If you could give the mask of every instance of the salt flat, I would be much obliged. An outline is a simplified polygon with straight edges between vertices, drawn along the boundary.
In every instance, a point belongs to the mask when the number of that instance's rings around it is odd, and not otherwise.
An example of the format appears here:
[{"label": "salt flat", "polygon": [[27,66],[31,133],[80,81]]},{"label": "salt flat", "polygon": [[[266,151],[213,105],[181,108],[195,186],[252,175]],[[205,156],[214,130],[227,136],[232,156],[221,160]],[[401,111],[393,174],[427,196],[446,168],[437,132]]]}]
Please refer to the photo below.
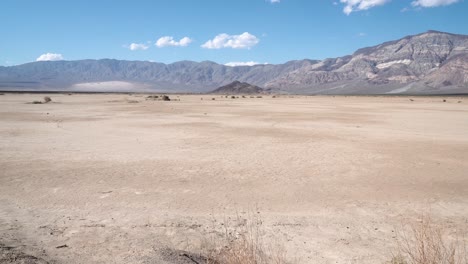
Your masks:
[{"label": "salt flat", "polygon": [[218,95],[171,95],[171,102],[145,100],[146,95],[102,94],[51,94],[52,104],[26,104],[46,96],[38,94],[6,94],[0,96],[0,243],[53,263],[166,263],[161,258],[161,248],[196,251],[206,235],[215,231],[221,220],[238,215],[248,218],[252,212],[262,216],[265,241],[281,244],[287,251],[288,258],[300,263],[383,263],[391,258],[391,251],[395,244],[395,232],[406,223],[417,222],[424,213],[430,215],[433,221],[455,235],[468,228],[468,97],[398,97],[292,96],[229,99]]}]

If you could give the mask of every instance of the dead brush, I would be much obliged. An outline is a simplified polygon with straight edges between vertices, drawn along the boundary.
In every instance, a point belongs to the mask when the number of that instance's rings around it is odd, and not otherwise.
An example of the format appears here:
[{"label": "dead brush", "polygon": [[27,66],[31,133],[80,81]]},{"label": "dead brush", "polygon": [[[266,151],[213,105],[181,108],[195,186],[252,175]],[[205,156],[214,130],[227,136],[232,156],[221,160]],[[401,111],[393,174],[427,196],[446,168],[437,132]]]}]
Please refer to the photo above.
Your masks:
[{"label": "dead brush", "polygon": [[[206,260],[205,264],[286,264],[285,250],[280,246],[273,247],[266,244],[263,240],[265,234],[262,227],[263,223],[258,214],[252,214],[245,218],[238,216],[234,218],[229,218],[220,224],[223,229],[223,233],[213,233],[211,237],[205,243],[202,252]],[[214,220],[212,225],[216,226],[216,221]]]},{"label": "dead brush", "polygon": [[447,231],[440,227],[435,226],[429,217],[425,216],[419,224],[411,225],[408,231],[401,232],[397,233],[397,254],[393,254],[393,259],[389,262],[392,264],[468,264],[468,258],[466,241],[464,235],[460,238],[460,231],[455,238],[448,236]]}]

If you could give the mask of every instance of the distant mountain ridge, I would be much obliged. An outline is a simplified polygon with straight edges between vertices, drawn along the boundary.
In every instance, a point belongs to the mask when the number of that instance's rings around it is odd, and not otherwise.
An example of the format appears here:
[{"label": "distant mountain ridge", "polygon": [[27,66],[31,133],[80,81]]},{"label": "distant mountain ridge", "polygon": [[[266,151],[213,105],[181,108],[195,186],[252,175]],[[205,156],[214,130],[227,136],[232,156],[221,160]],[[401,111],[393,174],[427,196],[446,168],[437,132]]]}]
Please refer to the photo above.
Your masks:
[{"label": "distant mountain ridge", "polygon": [[0,67],[0,90],[53,90],[76,91],[126,91],[207,92],[236,81],[244,82],[280,93],[319,94],[395,94],[401,93],[422,94],[457,93],[468,93],[468,35],[460,35],[434,31],[429,31],[421,34],[409,36],[370,47],[360,49],[351,55],[323,60],[307,60],[292,61],[276,65],[269,64],[265,65],[243,66],[231,67],[208,61],[199,62],[183,61],[167,64],[143,61],[126,61],[109,59],[95,60],[34,62],[16,66]]}]

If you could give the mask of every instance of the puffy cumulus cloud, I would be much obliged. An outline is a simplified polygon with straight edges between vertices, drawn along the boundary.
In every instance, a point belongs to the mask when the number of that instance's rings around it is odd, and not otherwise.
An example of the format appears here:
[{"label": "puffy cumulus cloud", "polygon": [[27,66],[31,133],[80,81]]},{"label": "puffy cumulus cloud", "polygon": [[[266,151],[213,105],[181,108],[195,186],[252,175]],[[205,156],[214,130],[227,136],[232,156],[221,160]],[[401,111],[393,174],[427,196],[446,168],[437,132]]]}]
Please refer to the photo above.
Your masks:
[{"label": "puffy cumulus cloud", "polygon": [[261,63],[253,61],[249,61],[247,62],[229,62],[224,65],[227,66],[233,67],[240,66],[252,66],[262,64],[263,64],[265,65],[269,63]]},{"label": "puffy cumulus cloud", "polygon": [[213,39],[208,41],[201,46],[202,48],[211,49],[231,48],[236,49],[249,49],[259,43],[259,39],[255,36],[247,32],[242,33],[244,34],[236,35],[229,35],[224,33],[218,35]]},{"label": "puffy cumulus cloud", "polygon": [[340,0],[341,3],[345,4],[345,6],[343,10],[344,13],[348,15],[353,12],[365,10],[367,10],[373,7],[383,5],[392,0]]},{"label": "puffy cumulus cloud", "polygon": [[184,47],[189,45],[193,40],[188,37],[184,37],[178,41],[174,40],[175,39],[171,36],[166,36],[159,38],[155,44],[158,48],[167,47],[173,46],[171,47]]},{"label": "puffy cumulus cloud", "polygon": [[450,5],[456,3],[460,1],[461,0],[415,0],[417,1],[413,1],[411,4],[416,7],[433,7]]},{"label": "puffy cumulus cloud", "polygon": [[63,54],[50,53],[46,53],[41,55],[35,60],[38,61],[55,61],[62,60],[65,58],[61,55]]},{"label": "puffy cumulus cloud", "polygon": [[273,3],[280,3],[280,0],[267,0],[268,2]]},{"label": "puffy cumulus cloud", "polygon": [[129,49],[133,51],[140,50],[146,50],[150,47],[148,45],[136,43],[131,43],[128,47]]}]

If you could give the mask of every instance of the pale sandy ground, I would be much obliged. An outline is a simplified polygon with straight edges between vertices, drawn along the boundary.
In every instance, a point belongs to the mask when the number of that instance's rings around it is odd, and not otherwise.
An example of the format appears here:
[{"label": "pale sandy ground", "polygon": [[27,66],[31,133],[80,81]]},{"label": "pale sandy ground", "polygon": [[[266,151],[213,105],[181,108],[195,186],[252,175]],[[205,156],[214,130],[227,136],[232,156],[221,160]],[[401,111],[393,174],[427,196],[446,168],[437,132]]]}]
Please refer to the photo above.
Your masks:
[{"label": "pale sandy ground", "polygon": [[168,248],[196,251],[203,236],[213,231],[213,219],[222,219],[245,212],[261,211],[266,241],[279,243],[287,249],[288,258],[299,263],[383,263],[389,259],[395,240],[395,230],[404,223],[417,221],[422,214],[430,213],[435,223],[446,226],[453,235],[460,235],[460,230],[468,227],[468,98],[461,98],[417,97],[413,103],[406,97],[301,97],[228,99],[217,96],[180,96],[180,101],[145,101],[144,95],[50,95],[54,103],[41,105],[25,104],[45,96],[37,94],[6,94],[0,96],[0,243],[53,263],[167,263],[160,259],[160,249]]}]

